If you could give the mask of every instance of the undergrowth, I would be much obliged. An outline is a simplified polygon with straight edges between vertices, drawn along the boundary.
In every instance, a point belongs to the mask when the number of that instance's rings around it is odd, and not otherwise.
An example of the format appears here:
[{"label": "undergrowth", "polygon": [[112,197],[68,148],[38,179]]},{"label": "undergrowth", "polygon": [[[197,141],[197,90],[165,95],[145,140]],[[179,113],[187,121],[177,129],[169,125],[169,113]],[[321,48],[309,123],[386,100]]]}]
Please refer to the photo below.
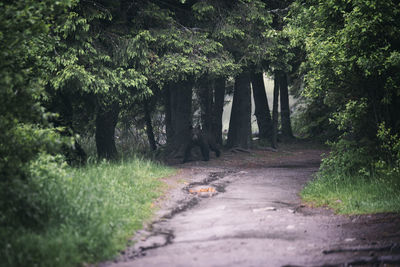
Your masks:
[{"label": "undergrowth", "polygon": [[335,209],[338,213],[351,214],[358,214],[388,212],[400,212],[400,137],[396,134],[392,134],[390,130],[383,123],[378,128],[377,139],[380,145],[376,150],[373,145],[366,144],[362,145],[358,142],[343,139],[338,142],[331,144],[332,150],[328,157],[323,160],[320,170],[313,181],[307,184],[301,194],[303,200],[321,206],[326,205]]},{"label": "undergrowth", "polygon": [[174,170],[152,162],[136,158],[121,161],[117,163],[103,162],[76,169],[58,164],[52,156],[42,155],[30,165],[31,182],[30,188],[36,187],[38,194],[31,197],[38,198],[42,212],[40,223],[34,227],[18,226],[0,226],[0,265],[5,266],[73,266],[107,259],[113,256],[126,245],[128,238],[133,232],[141,227],[144,220],[148,219],[152,213],[152,203],[162,192],[162,184],[159,178],[172,174]]}]

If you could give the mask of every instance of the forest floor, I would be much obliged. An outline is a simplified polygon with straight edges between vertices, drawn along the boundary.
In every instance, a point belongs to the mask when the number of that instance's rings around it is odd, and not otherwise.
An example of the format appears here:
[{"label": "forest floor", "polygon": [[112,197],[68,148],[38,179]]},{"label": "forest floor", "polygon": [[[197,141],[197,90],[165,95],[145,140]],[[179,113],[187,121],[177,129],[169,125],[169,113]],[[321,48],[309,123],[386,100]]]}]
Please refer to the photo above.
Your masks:
[{"label": "forest floor", "polygon": [[132,238],[132,244],[113,261],[98,264],[98,266],[264,266],[400,266],[400,214],[349,215],[337,215],[329,208],[317,208],[301,202],[299,192],[318,169],[322,153],[326,152],[323,148],[309,144],[300,143],[281,147],[278,152],[266,150],[236,151],[225,151],[218,160],[213,156],[209,162],[197,161],[173,165],[180,170],[178,174],[164,179],[168,186],[167,194],[154,203],[159,209],[153,221]]}]

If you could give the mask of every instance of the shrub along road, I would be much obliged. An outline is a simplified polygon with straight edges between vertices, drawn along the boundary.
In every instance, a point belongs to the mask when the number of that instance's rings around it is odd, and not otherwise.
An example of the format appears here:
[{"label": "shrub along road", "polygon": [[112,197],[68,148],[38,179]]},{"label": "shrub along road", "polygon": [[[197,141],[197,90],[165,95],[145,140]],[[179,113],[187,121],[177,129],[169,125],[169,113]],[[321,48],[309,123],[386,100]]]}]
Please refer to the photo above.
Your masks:
[{"label": "shrub along road", "polygon": [[400,264],[400,216],[395,214],[363,215],[352,216],[336,215],[330,210],[325,208],[314,208],[303,204],[297,194],[318,169],[322,150],[302,147],[292,148],[283,152],[253,151],[246,153],[225,152],[221,158],[205,162],[194,161],[179,166],[183,170],[176,176],[165,179],[170,188],[168,195],[157,203],[160,208],[155,220],[133,238],[134,243],[114,261],[98,264],[102,266],[328,266],[339,266],[364,263],[368,266],[378,262]]}]

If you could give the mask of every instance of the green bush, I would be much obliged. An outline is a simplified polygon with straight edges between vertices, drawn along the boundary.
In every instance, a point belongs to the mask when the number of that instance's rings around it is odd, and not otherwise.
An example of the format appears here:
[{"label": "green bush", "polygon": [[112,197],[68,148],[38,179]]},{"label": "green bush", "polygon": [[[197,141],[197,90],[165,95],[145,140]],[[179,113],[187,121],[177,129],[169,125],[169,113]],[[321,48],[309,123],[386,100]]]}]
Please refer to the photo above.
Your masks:
[{"label": "green bush", "polygon": [[[335,173],[342,175],[350,176],[354,175],[369,176],[373,174],[374,158],[376,155],[376,151],[372,151],[372,147],[368,147],[367,145],[360,145],[360,142],[350,140],[342,139],[340,141],[328,143],[331,147],[331,151],[327,157],[323,159],[320,169],[320,175],[329,175]],[[366,139],[365,142],[369,142]]]},{"label": "green bush", "polygon": [[398,134],[392,134],[392,130],[386,127],[385,123],[381,123],[378,128],[377,137],[379,141],[380,145],[380,154],[381,156],[379,160],[375,162],[375,167],[381,174],[390,176],[395,175],[400,175],[400,139]]},{"label": "green bush", "polygon": [[[1,176],[0,185],[0,208],[3,214],[0,218],[0,225],[21,225],[38,227],[42,224],[43,218],[46,208],[42,207],[41,198],[42,188],[47,181],[47,177],[54,177],[52,171],[57,170],[62,162],[62,158],[52,156],[47,153],[52,152],[54,153],[60,150],[63,141],[54,129],[46,128],[42,128],[33,124],[24,123],[4,130],[0,135],[1,139],[8,139],[1,143],[0,152],[1,157],[0,164],[0,172]],[[40,184],[37,177],[41,177],[42,180]],[[48,175],[44,172],[50,172]]]},{"label": "green bush", "polygon": [[323,161],[319,172],[314,180],[307,184],[301,194],[304,200],[319,205],[327,205],[334,208],[341,213],[366,213],[389,212],[400,212],[400,140],[397,134],[395,134],[382,123],[377,132],[377,137],[379,144],[378,149],[372,150],[374,145],[359,144],[359,142],[351,141],[344,139],[332,144],[332,152]]}]

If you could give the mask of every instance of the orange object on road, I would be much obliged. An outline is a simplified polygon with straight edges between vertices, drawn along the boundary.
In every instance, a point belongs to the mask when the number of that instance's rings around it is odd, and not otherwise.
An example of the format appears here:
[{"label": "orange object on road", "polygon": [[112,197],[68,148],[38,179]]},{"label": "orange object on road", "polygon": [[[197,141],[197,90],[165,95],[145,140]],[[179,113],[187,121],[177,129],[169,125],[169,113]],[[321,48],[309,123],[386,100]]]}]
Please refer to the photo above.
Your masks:
[{"label": "orange object on road", "polygon": [[209,188],[201,188],[197,190],[191,189],[189,189],[189,192],[194,194],[195,193],[208,192],[212,193],[216,192],[215,188],[211,187],[207,187]]}]

